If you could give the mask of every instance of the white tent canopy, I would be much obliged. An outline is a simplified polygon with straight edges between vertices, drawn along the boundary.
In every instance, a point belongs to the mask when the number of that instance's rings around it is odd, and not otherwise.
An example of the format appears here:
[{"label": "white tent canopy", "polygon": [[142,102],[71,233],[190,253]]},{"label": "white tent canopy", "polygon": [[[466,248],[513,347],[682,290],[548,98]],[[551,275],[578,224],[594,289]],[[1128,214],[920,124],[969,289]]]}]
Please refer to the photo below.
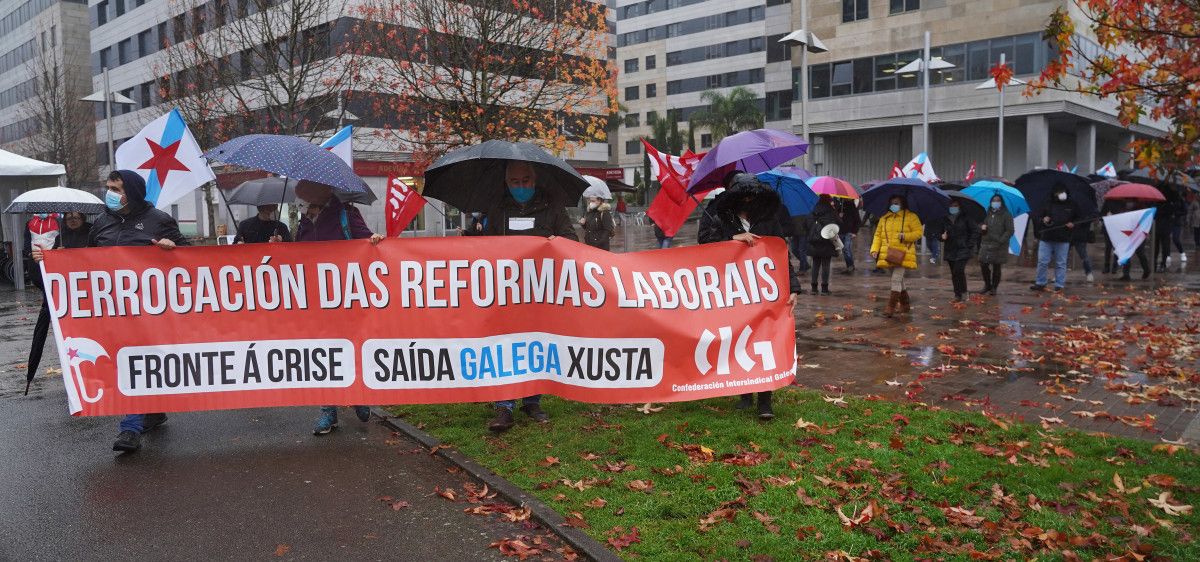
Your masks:
[{"label": "white tent canopy", "polygon": [[0,177],[7,176],[61,176],[66,174],[65,166],[61,164],[53,164],[33,159],[0,149]]}]

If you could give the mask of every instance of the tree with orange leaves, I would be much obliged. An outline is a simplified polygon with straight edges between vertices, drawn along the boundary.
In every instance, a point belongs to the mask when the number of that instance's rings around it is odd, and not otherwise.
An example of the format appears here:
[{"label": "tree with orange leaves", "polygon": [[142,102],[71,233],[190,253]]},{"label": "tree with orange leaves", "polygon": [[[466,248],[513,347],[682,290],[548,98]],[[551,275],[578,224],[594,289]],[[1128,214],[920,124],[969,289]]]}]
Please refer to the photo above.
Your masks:
[{"label": "tree with orange leaves", "polygon": [[[1139,0],[1074,0],[1077,10],[1057,9],[1050,18],[1044,35],[1057,50],[1058,55],[1029,86],[1028,94],[1046,88],[1070,90],[1117,101],[1118,119],[1127,126],[1144,118],[1169,121],[1168,132],[1161,138],[1135,141],[1131,148],[1139,166],[1181,167],[1198,162],[1196,147],[1200,137],[1200,2],[1193,0],[1160,0],[1150,3]],[[1077,32],[1077,18],[1097,39],[1092,45]]]},{"label": "tree with orange leaves", "polygon": [[607,55],[607,9],[604,3],[587,0],[369,0],[359,13],[363,21],[354,31],[361,53],[374,61],[355,82],[374,92],[372,110],[392,123],[381,132],[401,150],[412,152],[416,161],[428,162],[451,148],[493,139],[535,141],[551,151],[568,153],[588,142],[605,141],[610,117],[616,111],[615,70]]}]

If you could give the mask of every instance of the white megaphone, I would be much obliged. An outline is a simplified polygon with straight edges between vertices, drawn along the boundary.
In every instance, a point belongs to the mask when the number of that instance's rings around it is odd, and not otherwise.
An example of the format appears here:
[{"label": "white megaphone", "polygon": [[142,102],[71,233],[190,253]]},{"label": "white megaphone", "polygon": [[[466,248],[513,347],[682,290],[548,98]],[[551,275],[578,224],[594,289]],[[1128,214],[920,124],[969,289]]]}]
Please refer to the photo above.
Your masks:
[{"label": "white megaphone", "polygon": [[820,236],[824,239],[828,240],[832,240],[835,248],[839,252],[843,250],[843,244],[839,236],[840,228],[836,223],[832,223],[823,227],[820,232]]}]

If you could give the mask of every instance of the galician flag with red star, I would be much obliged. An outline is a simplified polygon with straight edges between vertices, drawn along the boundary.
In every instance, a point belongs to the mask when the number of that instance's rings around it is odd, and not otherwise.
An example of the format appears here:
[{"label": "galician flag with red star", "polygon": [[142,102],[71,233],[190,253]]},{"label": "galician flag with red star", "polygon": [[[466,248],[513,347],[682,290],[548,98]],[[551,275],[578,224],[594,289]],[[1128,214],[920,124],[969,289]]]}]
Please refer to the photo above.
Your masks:
[{"label": "galician flag with red star", "polygon": [[927,154],[923,152],[919,154],[903,167],[902,172],[903,176],[907,178],[917,178],[927,182],[934,182],[939,180],[938,175],[934,172],[932,164]]},{"label": "galician flag with red star", "polygon": [[166,209],[182,197],[204,184],[215,180],[215,175],[202,155],[201,150],[177,109],[172,109],[169,113],[151,122],[136,135],[120,145],[115,152],[116,169],[133,170],[146,179],[147,202],[161,209]]},{"label": "galician flag with red star", "polygon": [[1103,220],[1107,235],[1112,243],[1114,253],[1118,259],[1118,264],[1123,266],[1128,263],[1130,258],[1141,244],[1145,242],[1151,230],[1156,212],[1156,208],[1152,207],[1144,210],[1138,210],[1105,216]]}]

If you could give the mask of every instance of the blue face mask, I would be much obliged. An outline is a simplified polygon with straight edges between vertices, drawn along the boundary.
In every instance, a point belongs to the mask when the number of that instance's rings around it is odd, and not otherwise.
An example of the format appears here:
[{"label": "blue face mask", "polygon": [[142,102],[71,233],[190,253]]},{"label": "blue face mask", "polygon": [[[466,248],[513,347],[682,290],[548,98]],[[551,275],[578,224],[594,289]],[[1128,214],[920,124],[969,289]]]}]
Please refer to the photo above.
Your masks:
[{"label": "blue face mask", "polygon": [[535,188],[532,186],[510,186],[509,191],[513,198],[519,203],[523,204],[529,202],[533,197],[535,193]]},{"label": "blue face mask", "polygon": [[111,190],[107,190],[105,197],[105,203],[108,208],[115,211],[123,207],[122,200],[122,195]]},{"label": "blue face mask", "polygon": [[1001,207],[1001,203],[997,201],[998,202],[991,202],[990,207],[994,210],[999,210]]},{"label": "blue face mask", "polygon": [[948,211],[950,215],[955,216],[953,215],[958,215],[960,211],[960,207],[949,207]]},{"label": "blue face mask", "polygon": [[897,204],[894,204],[890,205],[889,210],[893,213],[899,213],[901,210],[901,206]]}]

